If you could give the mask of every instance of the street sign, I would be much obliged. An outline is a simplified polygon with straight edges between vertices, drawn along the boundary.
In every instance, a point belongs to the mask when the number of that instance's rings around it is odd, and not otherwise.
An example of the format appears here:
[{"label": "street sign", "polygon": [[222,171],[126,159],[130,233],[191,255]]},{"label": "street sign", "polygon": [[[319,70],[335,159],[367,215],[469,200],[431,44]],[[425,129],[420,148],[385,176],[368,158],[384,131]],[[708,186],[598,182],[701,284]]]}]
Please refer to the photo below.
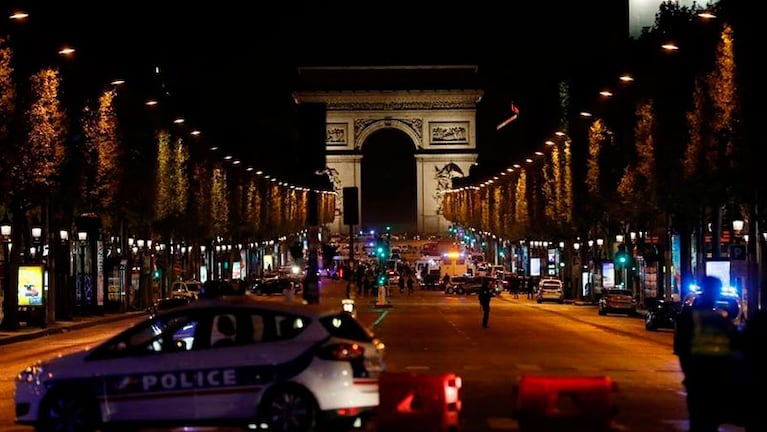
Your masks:
[{"label": "street sign", "polygon": [[730,246],[730,250],[729,254],[730,256],[730,260],[737,261],[742,261],[746,260],[746,245],[739,244],[735,244]]}]

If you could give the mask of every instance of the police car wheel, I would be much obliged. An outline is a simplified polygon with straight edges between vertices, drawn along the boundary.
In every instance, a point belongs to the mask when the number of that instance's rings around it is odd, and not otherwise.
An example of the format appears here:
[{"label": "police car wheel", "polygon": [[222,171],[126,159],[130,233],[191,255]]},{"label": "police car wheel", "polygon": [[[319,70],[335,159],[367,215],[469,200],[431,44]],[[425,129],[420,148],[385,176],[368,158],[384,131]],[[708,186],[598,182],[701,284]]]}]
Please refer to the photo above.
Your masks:
[{"label": "police car wheel", "polygon": [[93,432],[97,430],[98,409],[95,401],[72,390],[61,390],[53,389],[45,399],[40,409],[40,423],[36,430],[50,432],[67,432],[71,431],[86,432]]},{"label": "police car wheel", "polygon": [[316,421],[316,403],[308,391],[298,386],[288,385],[273,389],[265,396],[260,406],[260,412],[272,430],[283,432],[308,432],[314,429]]}]

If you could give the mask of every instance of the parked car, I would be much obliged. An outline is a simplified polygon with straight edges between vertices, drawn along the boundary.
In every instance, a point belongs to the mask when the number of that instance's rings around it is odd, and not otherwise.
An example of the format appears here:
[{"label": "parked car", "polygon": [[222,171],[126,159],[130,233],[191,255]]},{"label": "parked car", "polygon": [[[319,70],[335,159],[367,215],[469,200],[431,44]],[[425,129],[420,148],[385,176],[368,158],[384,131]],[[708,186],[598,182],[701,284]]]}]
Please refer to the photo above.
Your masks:
[{"label": "parked car", "polygon": [[255,297],[242,295],[199,300],[151,316],[90,349],[58,356],[31,364],[17,375],[14,395],[16,424],[34,426],[36,430],[89,432],[119,430],[123,427],[139,428],[163,424],[170,428],[223,425],[245,427],[257,423],[258,429],[312,432],[316,426],[336,430],[350,427],[379,406],[378,378],[384,369],[384,345],[374,334],[351,315],[336,307],[258,301]]},{"label": "parked car", "polygon": [[471,278],[464,276],[451,276],[448,283],[446,285],[444,291],[445,294],[456,294],[460,290],[463,294],[463,285]]},{"label": "parked car", "polygon": [[490,280],[492,279],[488,277],[472,277],[459,276],[455,277],[452,277],[445,291],[446,294],[468,295],[473,294],[477,294],[480,290],[485,279]]},{"label": "parked car", "polygon": [[651,331],[656,331],[659,329],[675,329],[676,321],[678,315],[681,309],[681,304],[677,302],[663,300],[661,299],[655,304],[648,309],[645,319],[645,329]]},{"label": "parked car", "polygon": [[602,295],[598,302],[598,315],[605,315],[609,313],[632,315],[636,314],[636,300],[633,294],[630,290],[622,289],[607,289]]},{"label": "parked car", "polygon": [[215,280],[209,280],[202,284],[201,290],[199,294],[199,298],[213,298],[225,295],[245,295],[248,290],[248,285],[244,280],[238,279],[231,280],[229,279],[217,279]]},{"label": "parked car", "polygon": [[169,297],[167,298],[159,299],[154,302],[147,310],[151,315],[157,314],[158,312],[189,304],[192,300],[193,301],[191,297]]},{"label": "parked car", "polygon": [[538,285],[538,292],[536,300],[539,304],[545,301],[554,301],[560,304],[564,302],[564,294],[562,281],[555,278],[542,278]]},{"label": "parked car", "polygon": [[293,289],[294,283],[297,283],[294,278],[279,277],[275,278],[270,278],[261,280],[260,283],[250,285],[250,290],[255,294],[260,295],[283,294],[285,289]]},{"label": "parked car", "polygon": [[202,282],[195,280],[185,280],[187,281],[178,280],[173,283],[171,287],[170,293],[170,297],[186,297],[190,298],[194,300],[198,299],[202,290]]}]

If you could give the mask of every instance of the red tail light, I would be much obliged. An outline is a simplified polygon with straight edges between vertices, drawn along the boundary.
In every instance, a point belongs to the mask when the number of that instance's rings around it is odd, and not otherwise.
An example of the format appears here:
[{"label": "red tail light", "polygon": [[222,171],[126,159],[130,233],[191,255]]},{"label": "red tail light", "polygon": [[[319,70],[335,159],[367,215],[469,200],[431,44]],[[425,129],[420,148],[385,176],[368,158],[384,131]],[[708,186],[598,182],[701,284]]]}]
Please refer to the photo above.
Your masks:
[{"label": "red tail light", "polygon": [[350,343],[337,343],[322,347],[317,354],[318,357],[326,360],[351,361],[350,360],[360,359],[364,357],[364,348],[358,344]]}]

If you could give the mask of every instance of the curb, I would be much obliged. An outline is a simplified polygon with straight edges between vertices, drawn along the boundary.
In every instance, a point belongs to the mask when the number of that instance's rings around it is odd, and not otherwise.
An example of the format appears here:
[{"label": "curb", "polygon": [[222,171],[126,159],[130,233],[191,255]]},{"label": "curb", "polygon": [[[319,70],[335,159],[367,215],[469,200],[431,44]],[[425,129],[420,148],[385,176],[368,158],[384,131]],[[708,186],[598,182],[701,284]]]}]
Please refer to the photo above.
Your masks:
[{"label": "curb", "polygon": [[108,316],[101,316],[97,318],[88,319],[65,324],[52,324],[51,326],[34,330],[24,329],[18,330],[20,333],[2,337],[0,337],[0,346],[33,339],[40,338],[46,336],[64,333],[73,330],[90,327],[101,324],[129,319],[146,313],[142,312],[132,312],[118,315]]}]

